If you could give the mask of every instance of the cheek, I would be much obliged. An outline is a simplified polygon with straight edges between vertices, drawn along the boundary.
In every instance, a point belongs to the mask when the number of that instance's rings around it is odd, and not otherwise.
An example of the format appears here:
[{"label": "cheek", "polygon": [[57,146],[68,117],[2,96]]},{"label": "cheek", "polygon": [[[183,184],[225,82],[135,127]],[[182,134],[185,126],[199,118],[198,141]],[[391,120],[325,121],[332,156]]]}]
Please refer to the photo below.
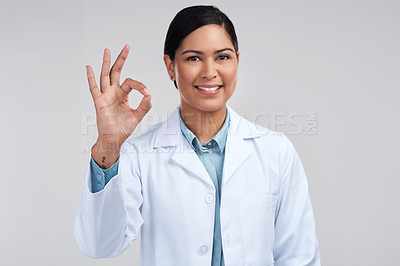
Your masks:
[{"label": "cheek", "polygon": [[179,81],[179,82],[187,84],[192,84],[194,81],[197,75],[197,72],[195,68],[191,67],[178,67],[176,71],[177,77]]},{"label": "cheek", "polygon": [[238,70],[237,66],[228,66],[230,67],[225,67],[222,75],[223,75],[225,82],[233,84],[233,85],[236,84],[237,76],[237,70]]}]

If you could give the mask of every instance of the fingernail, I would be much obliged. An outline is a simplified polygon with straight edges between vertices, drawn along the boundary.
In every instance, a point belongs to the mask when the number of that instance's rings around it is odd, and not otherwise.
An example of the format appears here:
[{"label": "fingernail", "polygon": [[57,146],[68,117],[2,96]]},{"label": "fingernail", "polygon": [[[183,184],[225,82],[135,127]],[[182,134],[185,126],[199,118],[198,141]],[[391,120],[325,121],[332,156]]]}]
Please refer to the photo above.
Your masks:
[{"label": "fingernail", "polygon": [[146,88],[144,88],[144,91],[146,95],[150,95],[151,94],[149,90]]}]

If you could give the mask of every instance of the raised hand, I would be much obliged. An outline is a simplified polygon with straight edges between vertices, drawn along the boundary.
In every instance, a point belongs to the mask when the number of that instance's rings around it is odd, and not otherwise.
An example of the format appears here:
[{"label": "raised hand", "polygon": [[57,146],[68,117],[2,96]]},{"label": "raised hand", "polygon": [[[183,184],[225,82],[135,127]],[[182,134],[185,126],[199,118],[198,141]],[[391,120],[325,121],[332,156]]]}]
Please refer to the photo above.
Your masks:
[{"label": "raised hand", "polygon": [[[92,148],[92,156],[96,163],[103,168],[108,168],[118,159],[120,150],[122,144],[131,134],[146,114],[151,108],[151,95],[145,85],[135,80],[128,78],[120,85],[120,75],[124,64],[129,53],[130,45],[125,45],[115,62],[110,70],[111,59],[109,50],[105,48],[103,59],[100,81],[100,90],[98,87],[94,76],[93,69],[89,66],[86,67],[90,91],[93,99],[96,111],[98,134],[99,135],[96,143]],[[139,105],[135,110],[131,108],[128,101],[128,95],[132,90],[136,90],[144,95]]]}]

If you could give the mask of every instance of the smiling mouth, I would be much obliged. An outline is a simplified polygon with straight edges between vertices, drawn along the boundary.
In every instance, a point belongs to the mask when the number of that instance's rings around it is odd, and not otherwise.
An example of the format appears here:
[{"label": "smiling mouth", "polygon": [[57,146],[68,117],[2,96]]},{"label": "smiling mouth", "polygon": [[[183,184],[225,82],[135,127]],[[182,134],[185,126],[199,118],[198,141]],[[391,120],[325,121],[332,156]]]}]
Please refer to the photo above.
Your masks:
[{"label": "smiling mouth", "polygon": [[210,87],[206,86],[208,87],[200,86],[195,86],[197,89],[205,91],[215,91],[220,88],[223,86],[214,86]]}]

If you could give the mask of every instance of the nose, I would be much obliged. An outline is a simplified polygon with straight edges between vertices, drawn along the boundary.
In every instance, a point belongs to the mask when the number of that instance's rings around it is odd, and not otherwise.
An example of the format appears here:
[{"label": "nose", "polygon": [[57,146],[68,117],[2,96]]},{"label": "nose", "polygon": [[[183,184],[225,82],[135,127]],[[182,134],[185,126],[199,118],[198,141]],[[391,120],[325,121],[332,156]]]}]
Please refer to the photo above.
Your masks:
[{"label": "nose", "polygon": [[204,62],[202,69],[201,77],[204,78],[208,79],[212,79],[216,78],[218,74],[216,65],[214,61],[215,60],[208,60]]}]

